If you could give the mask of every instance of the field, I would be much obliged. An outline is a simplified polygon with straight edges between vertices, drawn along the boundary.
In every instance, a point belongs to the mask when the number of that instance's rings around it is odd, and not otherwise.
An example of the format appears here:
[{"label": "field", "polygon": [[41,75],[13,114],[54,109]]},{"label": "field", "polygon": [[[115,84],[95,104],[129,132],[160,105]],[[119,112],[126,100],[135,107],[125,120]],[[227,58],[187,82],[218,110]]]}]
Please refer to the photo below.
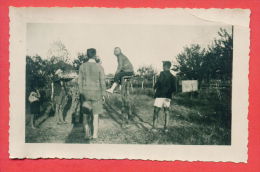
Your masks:
[{"label": "field", "polygon": [[[152,89],[145,89],[135,88],[131,95],[131,101],[133,108],[133,113],[127,125],[125,125],[125,115],[121,113],[122,106],[120,94],[114,94],[108,98],[104,104],[104,112],[100,117],[99,137],[95,140],[88,140],[84,139],[84,134],[82,124],[78,123],[72,122],[72,117],[75,110],[73,103],[73,94],[68,100],[64,113],[65,118],[70,123],[62,125],[57,125],[50,104],[46,103],[42,108],[42,115],[38,117],[36,124],[38,128],[34,130],[29,127],[29,121],[27,118],[26,127],[26,142],[31,143],[96,143],[119,144],[166,144],[189,145],[231,145],[230,105],[227,97],[218,98],[217,94],[213,91],[208,90],[193,94],[189,94],[179,93],[174,96],[171,106],[170,111],[169,132],[165,133],[162,128],[163,126],[163,111],[160,112],[159,121],[159,127],[158,131],[152,131],[153,105],[153,93]],[[29,118],[29,111],[26,116]]]}]

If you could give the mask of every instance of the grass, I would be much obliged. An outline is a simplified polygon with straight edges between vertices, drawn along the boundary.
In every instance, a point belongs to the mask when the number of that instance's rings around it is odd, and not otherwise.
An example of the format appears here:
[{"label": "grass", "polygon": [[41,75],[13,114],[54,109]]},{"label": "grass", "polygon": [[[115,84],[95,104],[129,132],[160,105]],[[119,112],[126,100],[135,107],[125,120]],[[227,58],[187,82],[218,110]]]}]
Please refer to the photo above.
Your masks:
[{"label": "grass", "polygon": [[[225,97],[225,101],[221,99],[221,101],[213,92],[209,95],[202,95],[209,93],[202,92],[194,94],[191,99],[191,95],[183,93],[175,95],[170,109],[169,133],[164,133],[162,129],[159,129],[158,133],[152,134],[148,132],[146,133],[136,132],[136,135],[140,134],[140,135],[144,140],[145,144],[171,144],[194,145],[231,145],[231,131],[230,127],[231,113],[227,97]],[[133,107],[134,117],[135,119],[143,121],[151,126],[153,114],[153,104],[154,100],[151,94],[151,90],[144,90],[136,89],[131,96],[131,103]],[[121,97],[118,95],[111,97],[109,103],[118,110],[122,109]],[[160,112],[159,121],[160,128],[162,128],[164,120],[163,119],[163,112]]]},{"label": "grass", "polygon": [[[106,99],[105,107],[105,111],[101,118],[100,131],[100,136],[96,143],[131,144],[166,144],[189,145],[231,145],[231,131],[230,127],[231,115],[231,108],[230,97],[227,90],[220,96],[216,90],[202,90],[192,95],[188,93],[181,93],[175,94],[171,104],[170,111],[169,132],[165,133],[163,130],[164,116],[162,111],[160,112],[159,119],[159,125],[157,133],[151,131],[153,115],[153,105],[154,101],[153,94],[153,89],[148,89],[134,88],[128,101],[131,103],[133,113],[129,122],[129,127],[125,128],[121,126],[124,116],[122,112],[123,107],[121,94],[114,94]],[[83,138],[83,136],[81,125],[77,126],[57,126],[54,117],[49,117],[40,125],[40,129],[31,131],[27,125],[26,134],[26,142],[43,142],[50,143],[54,142],[77,143],[87,143]],[[46,101],[42,108],[44,109],[47,105]]]}]

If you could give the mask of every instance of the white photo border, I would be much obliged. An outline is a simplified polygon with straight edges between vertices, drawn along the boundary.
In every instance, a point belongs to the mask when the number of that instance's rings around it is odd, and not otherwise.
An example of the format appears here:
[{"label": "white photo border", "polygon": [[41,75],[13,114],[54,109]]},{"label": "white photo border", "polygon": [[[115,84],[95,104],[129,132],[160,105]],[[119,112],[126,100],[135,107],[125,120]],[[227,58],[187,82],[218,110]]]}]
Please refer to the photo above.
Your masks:
[{"label": "white photo border", "polygon": [[[9,7],[10,25],[10,106],[9,155],[11,159],[16,158],[20,159],[27,158],[33,159],[40,158],[53,158],[80,159],[84,158],[97,159],[125,159],[171,161],[177,160],[186,161],[203,161],[226,162],[247,162],[248,157],[247,153],[248,135],[248,87],[250,31],[249,27],[250,15],[250,10],[244,9],[175,9],[127,8],[123,9],[115,8],[61,8],[57,7],[51,8],[29,7]],[[106,144],[67,144],[45,143],[25,143],[25,78],[26,36],[26,23],[77,23],[100,24],[132,24],[175,25],[208,25],[225,24],[234,26],[233,63],[232,98],[232,116],[231,145],[223,146],[207,145],[158,145]]]}]

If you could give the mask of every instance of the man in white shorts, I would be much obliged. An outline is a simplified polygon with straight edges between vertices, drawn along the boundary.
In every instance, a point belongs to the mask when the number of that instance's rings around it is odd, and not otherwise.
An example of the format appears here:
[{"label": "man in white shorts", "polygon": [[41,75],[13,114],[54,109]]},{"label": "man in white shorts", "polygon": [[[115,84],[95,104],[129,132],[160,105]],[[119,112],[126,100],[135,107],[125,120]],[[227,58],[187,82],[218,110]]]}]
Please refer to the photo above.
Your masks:
[{"label": "man in white shorts", "polygon": [[171,66],[171,62],[167,61],[163,61],[163,71],[161,72],[157,81],[154,88],[155,90],[155,99],[154,106],[153,125],[153,129],[156,129],[158,120],[158,116],[161,109],[165,110],[164,111],[165,116],[164,125],[164,129],[167,133],[168,129],[167,129],[169,118],[169,109],[171,101],[172,95],[172,93],[176,91],[175,85],[176,87],[176,81],[175,77],[171,74],[170,70]]}]

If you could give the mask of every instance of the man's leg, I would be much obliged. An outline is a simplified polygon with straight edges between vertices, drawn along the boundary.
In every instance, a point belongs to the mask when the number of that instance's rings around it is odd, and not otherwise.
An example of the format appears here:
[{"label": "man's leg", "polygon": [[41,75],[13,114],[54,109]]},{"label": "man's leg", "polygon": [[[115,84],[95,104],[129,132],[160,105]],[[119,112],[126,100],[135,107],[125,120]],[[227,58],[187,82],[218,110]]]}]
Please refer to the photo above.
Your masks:
[{"label": "man's leg", "polygon": [[55,112],[56,120],[57,124],[61,124],[60,123],[59,115],[60,111],[59,108],[60,110],[60,106],[61,105],[57,104],[55,106]]},{"label": "man's leg", "polygon": [[92,139],[92,130],[91,132],[92,128],[92,108],[90,102],[85,101],[85,103],[84,101],[82,105],[83,121],[83,125],[85,133],[85,138],[88,139]]},{"label": "man's leg", "polygon": [[58,114],[59,122],[62,123],[64,122],[63,118],[63,114],[62,105],[59,105],[59,110],[58,111],[59,113]]},{"label": "man's leg", "polygon": [[154,109],[153,122],[153,128],[156,128],[157,126],[158,121],[158,117],[160,110],[160,108],[155,106]]},{"label": "man's leg", "polygon": [[135,74],[132,72],[126,72],[120,71],[122,72],[117,73],[114,78],[114,82],[111,88],[105,91],[112,93],[113,93],[114,89],[119,85],[121,85],[121,81],[124,76],[131,76]]},{"label": "man's leg", "polygon": [[88,114],[84,113],[83,114],[83,126],[85,134],[85,138],[87,139],[90,138],[91,134],[90,135],[90,130],[88,118]]},{"label": "man's leg", "polygon": [[113,93],[115,88],[119,85],[121,77],[121,72],[120,72],[116,74],[115,73],[114,82],[111,87],[112,88],[107,89],[106,91],[110,93]]},{"label": "man's leg", "polygon": [[168,129],[167,128],[169,120],[169,108],[168,107],[164,107],[164,114],[165,114],[164,118],[165,118],[164,125],[164,129],[167,133]]},{"label": "man's leg", "polygon": [[94,114],[93,117],[93,138],[97,138],[98,137],[98,133],[99,121],[99,114]]},{"label": "man's leg", "polygon": [[35,129],[35,114],[31,114],[31,120],[30,118],[31,128],[34,129]]}]

